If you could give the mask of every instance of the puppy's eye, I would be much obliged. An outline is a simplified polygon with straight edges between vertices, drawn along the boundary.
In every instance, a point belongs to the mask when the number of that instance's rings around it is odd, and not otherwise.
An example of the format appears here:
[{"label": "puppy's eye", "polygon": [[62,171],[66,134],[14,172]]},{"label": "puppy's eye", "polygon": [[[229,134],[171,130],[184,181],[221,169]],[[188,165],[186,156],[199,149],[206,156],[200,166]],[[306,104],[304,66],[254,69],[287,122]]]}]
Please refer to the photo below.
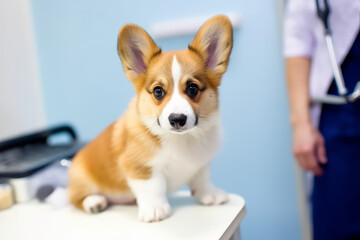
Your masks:
[{"label": "puppy's eye", "polygon": [[185,91],[186,94],[192,99],[196,97],[199,91],[199,87],[196,84],[192,83],[188,85]]},{"label": "puppy's eye", "polygon": [[153,93],[154,97],[158,100],[162,100],[166,93],[162,87],[158,86],[154,88]]}]

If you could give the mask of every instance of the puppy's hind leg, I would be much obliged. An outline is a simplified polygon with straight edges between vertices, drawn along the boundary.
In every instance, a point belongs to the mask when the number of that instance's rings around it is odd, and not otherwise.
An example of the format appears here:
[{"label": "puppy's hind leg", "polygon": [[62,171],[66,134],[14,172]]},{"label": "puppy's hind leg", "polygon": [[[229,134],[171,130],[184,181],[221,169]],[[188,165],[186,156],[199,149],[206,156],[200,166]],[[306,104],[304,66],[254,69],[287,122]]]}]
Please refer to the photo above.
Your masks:
[{"label": "puppy's hind leg", "polygon": [[84,172],[80,166],[73,164],[70,169],[69,176],[69,185],[68,189],[69,199],[72,204],[88,213],[96,213],[105,210],[108,204],[106,197],[98,193],[95,189],[94,183],[91,182],[89,178]]},{"label": "puppy's hind leg", "polygon": [[96,213],[101,212],[105,210],[108,204],[106,197],[102,195],[96,194],[92,195],[90,195],[85,198],[82,202],[82,206],[85,212],[86,211],[88,213]]},{"label": "puppy's hind leg", "polygon": [[90,190],[93,188],[89,185],[82,182],[82,183],[78,181],[76,183],[72,183],[70,180],[69,191],[69,197],[71,202],[77,207],[83,210],[88,213],[97,213],[102,211],[105,210],[108,205],[108,203],[106,197],[100,194],[94,193],[95,192]]}]

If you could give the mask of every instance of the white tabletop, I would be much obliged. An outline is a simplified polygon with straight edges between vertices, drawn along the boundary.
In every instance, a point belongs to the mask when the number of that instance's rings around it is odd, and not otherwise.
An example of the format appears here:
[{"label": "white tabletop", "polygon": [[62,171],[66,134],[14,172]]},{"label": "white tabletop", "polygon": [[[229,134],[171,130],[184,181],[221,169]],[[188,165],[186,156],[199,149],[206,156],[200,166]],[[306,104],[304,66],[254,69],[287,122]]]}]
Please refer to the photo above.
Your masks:
[{"label": "white tabletop", "polygon": [[234,194],[230,194],[228,203],[218,206],[205,206],[199,205],[189,192],[177,192],[169,197],[169,201],[172,208],[172,216],[164,221],[153,223],[143,223],[138,221],[137,216],[137,206],[113,206],[102,213],[93,215],[87,214],[71,206],[60,209],[53,209],[52,206],[34,201],[26,203],[18,204],[6,210],[0,211],[0,239],[14,240],[19,239],[23,240],[30,239],[75,239],[79,240],[84,239],[89,240],[96,239],[155,239],[159,240],[180,239],[204,239],[208,240],[215,239],[229,239],[233,234],[239,225],[246,213],[244,199]]}]

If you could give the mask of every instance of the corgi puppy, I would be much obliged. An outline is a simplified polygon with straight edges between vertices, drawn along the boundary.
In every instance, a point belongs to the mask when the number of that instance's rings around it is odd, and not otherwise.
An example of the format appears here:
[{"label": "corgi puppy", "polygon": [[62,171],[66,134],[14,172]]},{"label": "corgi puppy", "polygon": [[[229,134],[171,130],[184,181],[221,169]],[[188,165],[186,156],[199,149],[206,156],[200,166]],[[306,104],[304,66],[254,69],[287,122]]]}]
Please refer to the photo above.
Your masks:
[{"label": "corgi puppy", "polygon": [[185,184],[189,185],[193,195],[201,204],[210,205],[228,202],[228,194],[212,185],[210,178],[210,162],[219,149],[221,134],[219,111],[219,94],[218,90],[222,76],[227,68],[233,40],[231,23],[225,15],[219,15],[210,19],[201,27],[192,43],[185,50],[162,52],[146,31],[134,24],[125,25],[120,31],[118,37],[118,53],[121,59],[126,76],[134,85],[136,95],[123,116],[112,124],[78,153],[74,158],[69,171],[69,199],[74,205],[88,213],[95,213],[105,210],[109,204],[122,204],[137,203],[139,220],[147,222],[160,221],[170,216],[171,210],[167,198],[167,193],[175,190]]}]

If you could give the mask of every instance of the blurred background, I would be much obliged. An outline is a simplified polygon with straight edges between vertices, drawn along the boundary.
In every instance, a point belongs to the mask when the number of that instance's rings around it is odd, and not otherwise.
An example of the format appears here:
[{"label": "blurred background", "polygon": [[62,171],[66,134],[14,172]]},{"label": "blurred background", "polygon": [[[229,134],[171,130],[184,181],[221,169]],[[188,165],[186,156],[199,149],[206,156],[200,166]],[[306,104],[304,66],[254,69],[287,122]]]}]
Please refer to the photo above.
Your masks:
[{"label": "blurred background", "polygon": [[[282,1],[257,0],[215,1],[190,1],[140,0],[136,1],[56,0],[49,1],[37,0],[1,0],[0,5],[0,140],[44,127],[66,122],[75,126],[81,139],[90,140],[121,115],[134,95],[133,87],[125,77],[116,49],[118,30],[126,23],[138,24],[151,33],[156,24],[171,21],[230,13],[240,17],[240,24],[234,31],[234,46],[230,59],[230,65],[220,88],[221,111],[224,130],[224,141],[222,149],[214,161],[212,167],[212,177],[215,185],[245,197],[248,212],[241,226],[243,239],[302,239],[293,159],[291,152],[291,142],[281,46]],[[185,48],[194,38],[193,34],[154,38],[158,45],[165,51]]]}]

